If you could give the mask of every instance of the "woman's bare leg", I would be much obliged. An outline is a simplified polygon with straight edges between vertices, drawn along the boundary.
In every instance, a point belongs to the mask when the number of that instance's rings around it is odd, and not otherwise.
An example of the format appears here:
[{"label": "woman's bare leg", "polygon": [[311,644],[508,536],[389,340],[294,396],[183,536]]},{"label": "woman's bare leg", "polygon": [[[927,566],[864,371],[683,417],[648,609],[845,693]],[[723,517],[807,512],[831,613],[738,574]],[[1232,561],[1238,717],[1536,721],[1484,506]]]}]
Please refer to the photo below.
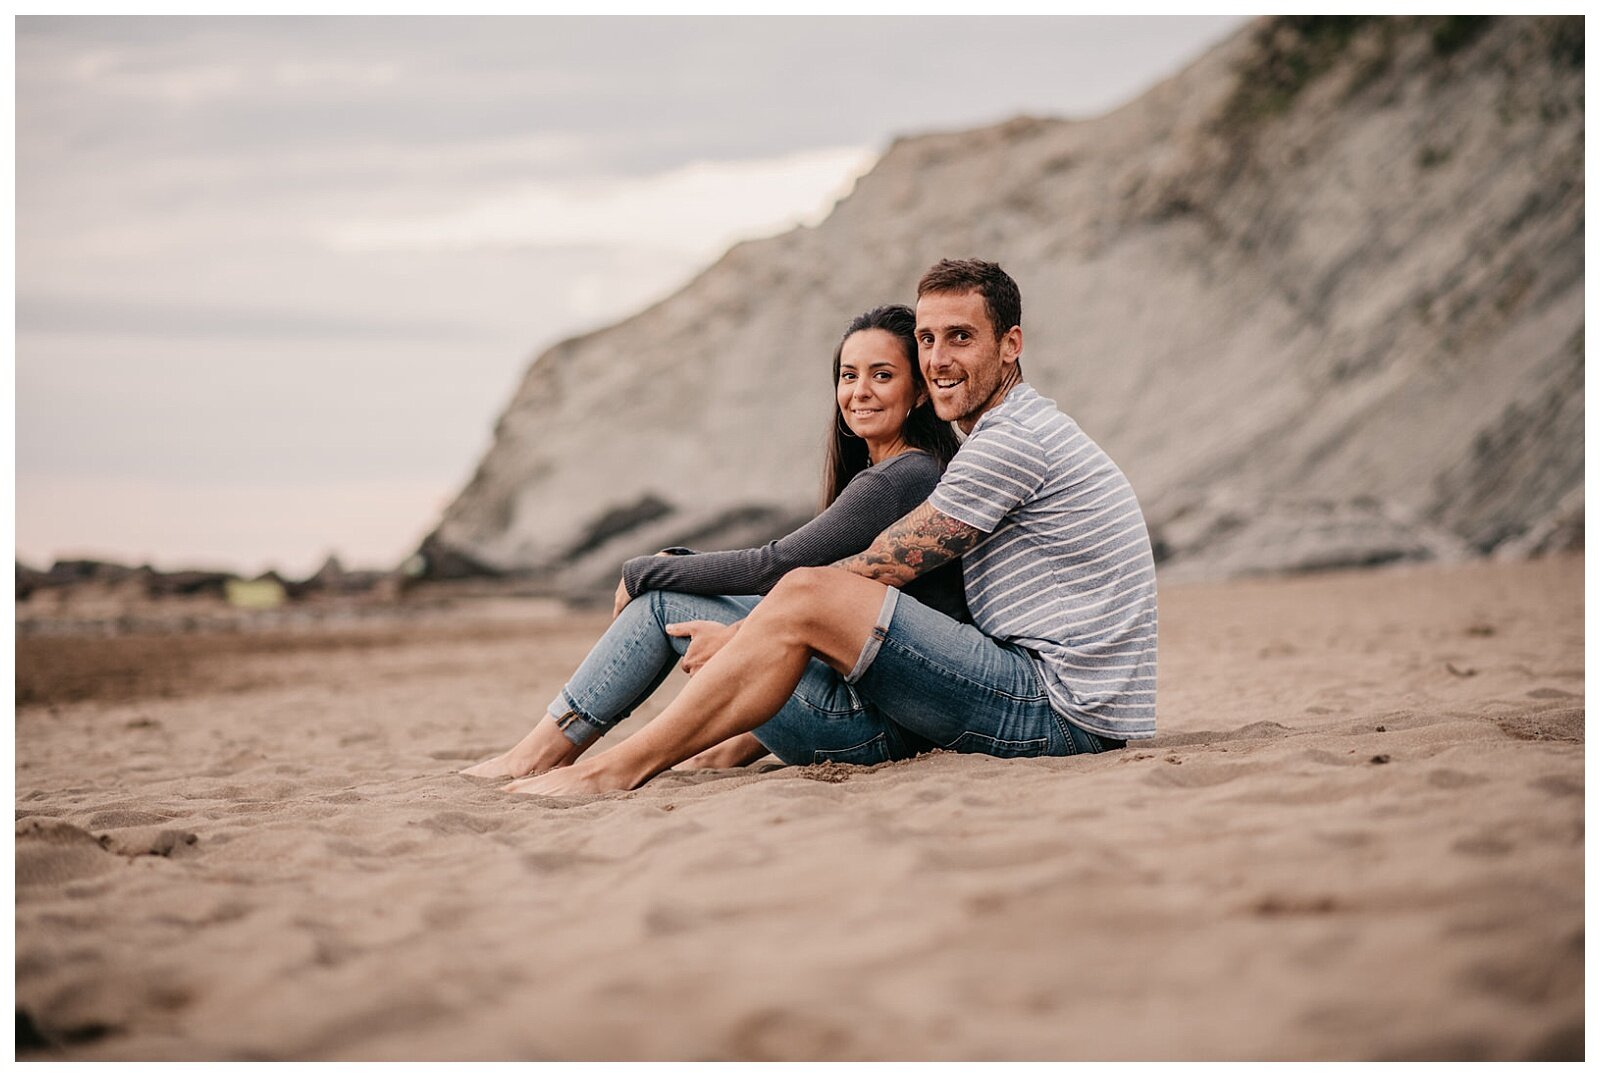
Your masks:
[{"label": "woman's bare leg", "polygon": [[752,732],[745,732],[724,741],[676,765],[673,769],[682,770],[737,768],[745,766],[767,755],[769,751]]},{"label": "woman's bare leg", "polygon": [[[672,670],[688,641],[666,635],[665,624],[675,620],[711,619],[725,623],[741,619],[755,603],[754,598],[647,593],[632,601],[606,630],[538,722],[516,746],[496,756],[460,771],[463,775],[492,778],[519,778],[570,765],[611,726],[649,697]],[[570,709],[585,720],[569,726],[574,738],[556,724],[554,716]]]},{"label": "woman's bare leg", "polygon": [[545,715],[517,745],[498,756],[460,771],[462,775],[490,778],[519,778],[538,774],[574,763],[591,744],[575,745],[558,726],[551,716]]}]

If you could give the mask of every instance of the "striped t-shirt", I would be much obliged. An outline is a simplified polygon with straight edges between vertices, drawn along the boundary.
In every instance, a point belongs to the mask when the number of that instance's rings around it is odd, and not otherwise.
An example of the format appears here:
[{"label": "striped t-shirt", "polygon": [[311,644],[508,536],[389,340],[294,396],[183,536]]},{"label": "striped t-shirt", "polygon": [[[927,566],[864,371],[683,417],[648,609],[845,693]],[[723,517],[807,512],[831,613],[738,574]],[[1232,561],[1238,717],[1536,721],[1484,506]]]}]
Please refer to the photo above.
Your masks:
[{"label": "striped t-shirt", "polygon": [[1011,390],[1001,404],[981,416],[928,501],[937,510],[988,534],[963,560],[966,594],[975,625],[987,635],[1023,647],[1032,654],[1054,710],[1076,725],[1112,739],[1139,739],[1154,736],[1156,716],[1157,612],[1154,561],[1142,512],[1129,482],[1107,455],[1050,401],[1024,382]]}]

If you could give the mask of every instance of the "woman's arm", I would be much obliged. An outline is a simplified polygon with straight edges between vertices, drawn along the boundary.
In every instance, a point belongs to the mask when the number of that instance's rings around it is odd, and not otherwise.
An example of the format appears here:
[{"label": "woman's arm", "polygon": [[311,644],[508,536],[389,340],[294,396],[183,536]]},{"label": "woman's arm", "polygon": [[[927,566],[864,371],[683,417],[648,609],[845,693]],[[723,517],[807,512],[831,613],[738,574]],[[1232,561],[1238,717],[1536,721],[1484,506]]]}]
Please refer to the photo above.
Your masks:
[{"label": "woman's arm", "polygon": [[645,556],[632,559],[624,565],[623,584],[631,597],[648,590],[666,590],[698,594],[766,594],[787,572],[799,567],[826,565],[866,549],[884,528],[903,515],[902,505],[915,505],[937,484],[938,468],[930,459],[925,466],[919,459],[886,471],[869,470],[857,475],[826,511],[785,537],[757,548],[666,557]]}]

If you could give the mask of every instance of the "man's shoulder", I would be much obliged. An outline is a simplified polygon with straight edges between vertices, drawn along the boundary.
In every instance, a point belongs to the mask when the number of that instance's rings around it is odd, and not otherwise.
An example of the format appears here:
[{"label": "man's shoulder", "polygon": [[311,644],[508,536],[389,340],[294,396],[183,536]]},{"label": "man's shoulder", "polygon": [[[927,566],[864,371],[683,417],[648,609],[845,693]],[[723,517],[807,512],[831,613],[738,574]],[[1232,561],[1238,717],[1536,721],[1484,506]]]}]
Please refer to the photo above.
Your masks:
[{"label": "man's shoulder", "polygon": [[1066,434],[1078,431],[1076,423],[1056,406],[1055,401],[1043,396],[1025,381],[1015,387],[1001,405],[984,416],[969,439],[969,443],[987,436],[1033,447],[1043,455]]}]

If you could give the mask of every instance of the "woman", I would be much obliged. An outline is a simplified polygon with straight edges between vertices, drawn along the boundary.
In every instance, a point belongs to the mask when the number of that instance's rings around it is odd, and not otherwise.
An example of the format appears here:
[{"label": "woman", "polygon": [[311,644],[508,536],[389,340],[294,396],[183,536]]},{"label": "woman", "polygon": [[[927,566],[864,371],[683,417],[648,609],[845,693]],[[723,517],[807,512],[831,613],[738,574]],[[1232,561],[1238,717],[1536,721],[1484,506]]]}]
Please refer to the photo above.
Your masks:
[{"label": "woman", "polygon": [[[547,716],[510,751],[460,772],[469,776],[519,778],[568,764],[653,693],[687,649],[714,650],[785,573],[797,567],[827,565],[865,549],[882,530],[928,498],[958,444],[950,426],[935,416],[917,361],[914,313],[906,306],[883,306],[851,321],[832,359],[837,402],[825,467],[821,514],[791,534],[757,549],[704,553],[676,549],[627,561],[619,584],[614,622],[549,707]],[[958,564],[916,579],[906,590],[927,605],[968,621]],[[755,735],[743,734],[696,757],[690,765],[739,766],[766,753]]]}]

